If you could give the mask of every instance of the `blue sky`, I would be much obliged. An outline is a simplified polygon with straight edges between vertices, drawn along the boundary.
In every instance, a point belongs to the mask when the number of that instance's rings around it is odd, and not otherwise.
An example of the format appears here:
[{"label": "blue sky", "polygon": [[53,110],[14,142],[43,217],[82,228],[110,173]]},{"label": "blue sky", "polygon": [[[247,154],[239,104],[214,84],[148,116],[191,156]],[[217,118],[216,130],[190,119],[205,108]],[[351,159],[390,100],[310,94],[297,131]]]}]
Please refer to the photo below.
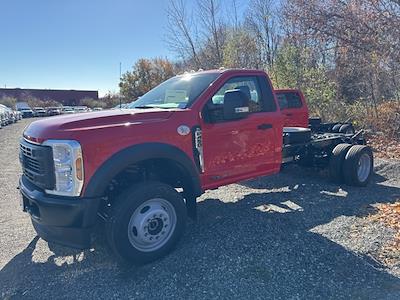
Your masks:
[{"label": "blue sky", "polygon": [[169,52],[165,45],[164,38],[166,23],[166,14],[167,0],[4,0],[0,0],[1,13],[0,24],[0,86],[28,88],[91,89],[99,90],[101,95],[109,90],[118,91],[119,63],[122,62],[122,71],[130,69],[136,59],[143,57],[154,57],[158,56],[174,58],[173,53]]}]

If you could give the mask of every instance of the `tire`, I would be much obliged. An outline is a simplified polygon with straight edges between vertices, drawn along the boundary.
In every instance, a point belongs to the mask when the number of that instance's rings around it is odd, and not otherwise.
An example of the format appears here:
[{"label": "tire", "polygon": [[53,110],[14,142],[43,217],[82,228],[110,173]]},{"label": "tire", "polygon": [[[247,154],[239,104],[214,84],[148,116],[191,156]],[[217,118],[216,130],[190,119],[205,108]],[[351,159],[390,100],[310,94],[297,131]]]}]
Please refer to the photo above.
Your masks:
[{"label": "tire", "polygon": [[340,183],[344,182],[343,173],[342,171],[343,167],[343,163],[345,159],[345,157],[347,153],[352,146],[353,145],[349,144],[344,143],[342,144],[338,144],[332,151],[332,153],[329,160],[329,171],[330,177],[333,182]]},{"label": "tire", "polygon": [[184,200],[180,194],[173,188],[165,184],[158,182],[148,182],[136,185],[121,193],[117,198],[114,207],[112,207],[109,221],[106,224],[106,234],[108,243],[120,262],[127,262],[141,265],[153,261],[166,255],[172,250],[179,240],[185,229],[187,214]]},{"label": "tire", "polygon": [[332,132],[338,133],[340,129],[340,127],[343,125],[339,123],[335,125],[332,127]]},{"label": "tire", "polygon": [[350,134],[354,134],[355,132],[353,126],[350,124],[346,124],[342,125],[339,129],[339,133]]},{"label": "tire", "polygon": [[367,146],[361,145],[353,145],[350,149],[346,155],[343,166],[343,174],[346,184],[352,186],[365,186],[369,183],[371,176],[373,172],[373,154],[371,148]]},{"label": "tire", "polygon": [[310,141],[311,137],[311,130],[307,128],[297,127],[284,127],[283,130],[285,144],[299,144],[304,143]]}]

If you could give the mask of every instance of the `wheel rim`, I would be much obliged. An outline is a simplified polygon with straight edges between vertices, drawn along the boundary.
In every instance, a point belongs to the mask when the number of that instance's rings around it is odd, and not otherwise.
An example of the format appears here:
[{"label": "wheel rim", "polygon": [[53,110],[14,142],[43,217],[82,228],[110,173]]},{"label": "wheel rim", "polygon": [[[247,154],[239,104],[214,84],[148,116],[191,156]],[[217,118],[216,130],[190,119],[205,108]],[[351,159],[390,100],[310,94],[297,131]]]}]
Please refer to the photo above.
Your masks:
[{"label": "wheel rim", "polygon": [[362,182],[366,181],[370,173],[371,167],[371,158],[367,153],[363,153],[365,154],[362,154],[358,162],[357,173],[358,178],[360,182]]},{"label": "wheel rim", "polygon": [[177,218],[175,210],[172,204],[167,200],[160,198],[155,198],[144,202],[135,210],[130,219],[128,226],[128,237],[132,246],[141,251],[148,252],[157,250],[166,244],[174,232],[176,226]]}]

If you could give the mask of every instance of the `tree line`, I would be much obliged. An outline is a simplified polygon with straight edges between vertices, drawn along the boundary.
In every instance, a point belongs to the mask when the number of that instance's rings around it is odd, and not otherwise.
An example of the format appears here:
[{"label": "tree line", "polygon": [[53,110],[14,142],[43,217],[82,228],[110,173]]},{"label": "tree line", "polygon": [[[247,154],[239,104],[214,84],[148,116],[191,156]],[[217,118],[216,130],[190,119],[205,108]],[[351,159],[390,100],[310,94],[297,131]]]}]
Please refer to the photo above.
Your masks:
[{"label": "tree line", "polygon": [[326,119],[352,117],[362,122],[363,113],[379,118],[382,103],[390,101],[395,113],[399,114],[400,89],[400,0],[284,0],[280,1],[264,0],[198,0],[192,3],[182,0],[170,0],[167,10],[168,25],[165,34],[165,45],[179,58],[173,61],[163,58],[144,58],[137,61],[131,70],[122,75],[120,86],[122,96],[126,99],[135,99],[162,81],[185,70],[209,69],[222,67],[263,69],[267,71],[276,88],[300,88],[306,96],[312,113]]}]

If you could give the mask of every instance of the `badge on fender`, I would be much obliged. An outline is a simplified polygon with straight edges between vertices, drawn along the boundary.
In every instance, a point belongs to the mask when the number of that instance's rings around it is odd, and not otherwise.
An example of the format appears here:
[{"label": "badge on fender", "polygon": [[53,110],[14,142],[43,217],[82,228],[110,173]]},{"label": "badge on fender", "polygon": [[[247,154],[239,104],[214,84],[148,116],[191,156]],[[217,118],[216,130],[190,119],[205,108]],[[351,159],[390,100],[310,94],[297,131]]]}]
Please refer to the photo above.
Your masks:
[{"label": "badge on fender", "polygon": [[178,134],[184,136],[189,134],[190,132],[190,128],[188,126],[184,125],[180,125],[177,129]]}]

